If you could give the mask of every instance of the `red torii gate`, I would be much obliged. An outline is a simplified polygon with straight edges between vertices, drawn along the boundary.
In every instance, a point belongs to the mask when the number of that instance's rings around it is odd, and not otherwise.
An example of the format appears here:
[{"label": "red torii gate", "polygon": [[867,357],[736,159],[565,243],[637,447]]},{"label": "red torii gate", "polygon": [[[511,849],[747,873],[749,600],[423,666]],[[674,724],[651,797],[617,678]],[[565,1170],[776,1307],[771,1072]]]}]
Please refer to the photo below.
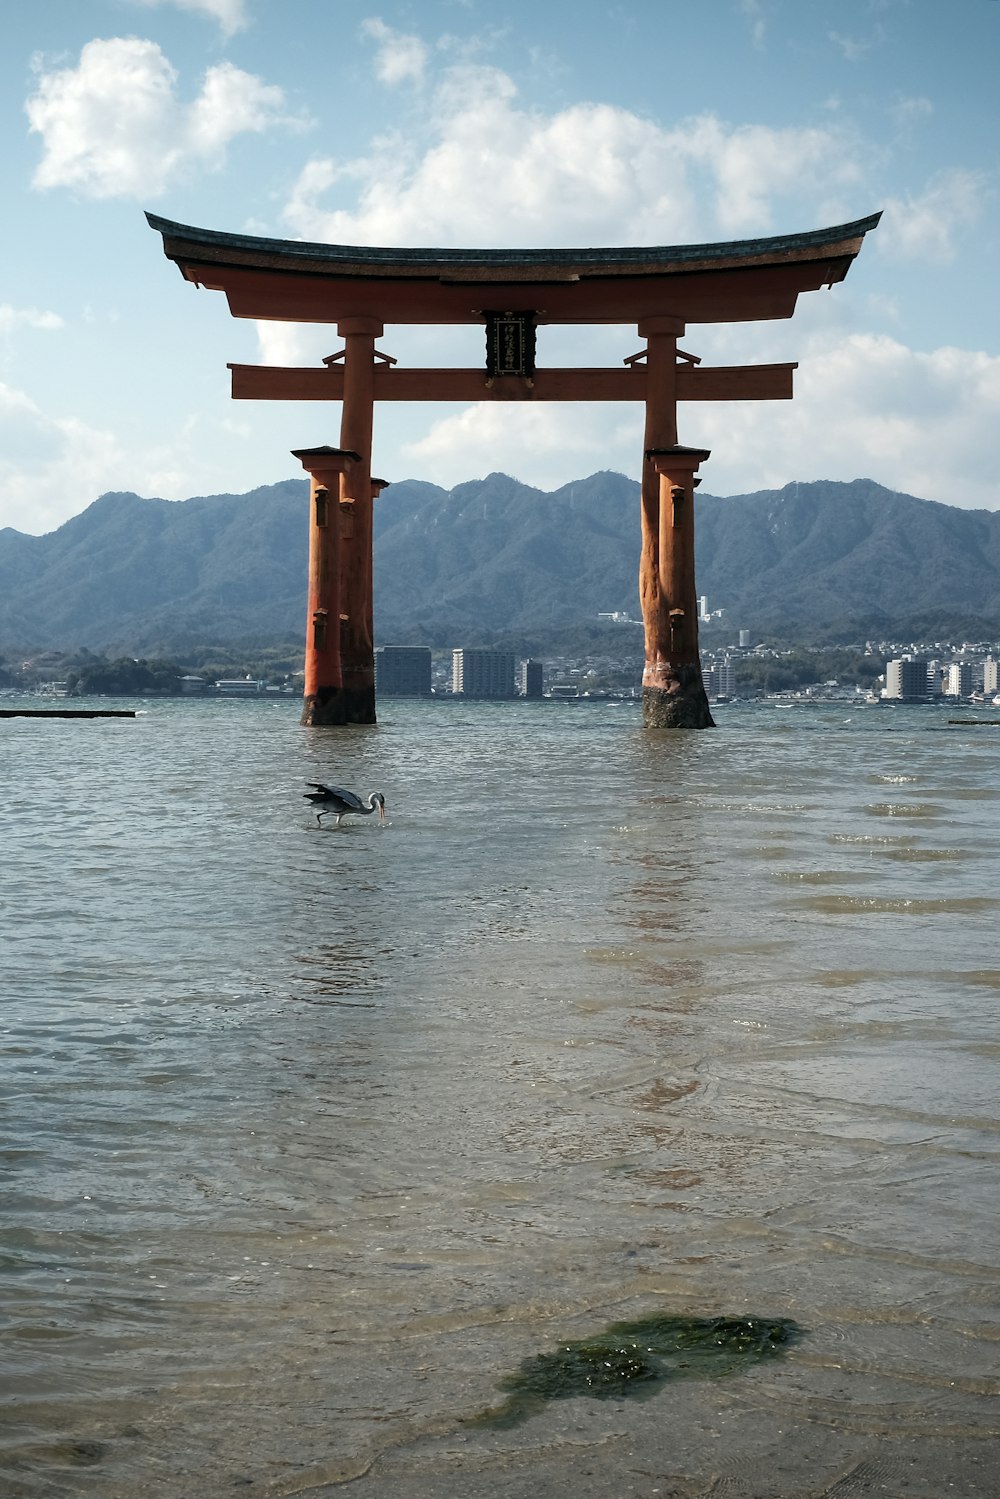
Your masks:
[{"label": "red torii gate", "polygon": [[[700,668],[694,565],[693,496],[697,469],[710,453],[678,445],[677,401],[792,398],[792,364],[703,369],[698,358],[677,348],[688,324],[789,318],[799,294],[841,281],[880,215],[797,235],[705,245],[569,250],[477,250],[364,248],[268,239],[193,228],[147,214],[149,225],[162,235],[164,252],[193,284],[225,292],[232,315],[259,320],[335,323],[345,347],[314,369],[231,365],[233,399],[341,401],[340,446],[295,450],[311,479],[309,582],[303,724],[375,722],[372,574],[372,502],[385,482],[371,477],[373,410],[375,401],[637,401],[645,403],[640,594],[645,632],[644,717],[652,727],[710,727],[712,723]],[[485,324],[487,364],[481,369],[404,369],[374,346],[388,324]],[[537,368],[535,360],[536,329],[558,324],[634,324],[645,348],[624,359],[622,368]]]}]

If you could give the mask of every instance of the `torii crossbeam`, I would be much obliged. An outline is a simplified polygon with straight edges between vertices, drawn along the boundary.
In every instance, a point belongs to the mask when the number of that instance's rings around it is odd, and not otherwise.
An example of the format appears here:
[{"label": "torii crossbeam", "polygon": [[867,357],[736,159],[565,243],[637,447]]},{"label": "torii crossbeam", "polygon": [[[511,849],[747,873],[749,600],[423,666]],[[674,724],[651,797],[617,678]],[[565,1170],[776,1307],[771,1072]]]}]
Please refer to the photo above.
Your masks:
[{"label": "torii crossbeam", "polygon": [[[193,228],[146,214],[167,255],[193,284],[225,292],[234,317],[336,324],[345,347],[314,369],[231,365],[233,398],[341,402],[340,445],[295,450],[311,478],[309,589],[303,723],[316,724],[375,722],[372,599],[372,505],[384,482],[371,478],[373,414],[376,401],[633,401],[645,404],[640,589],[645,632],[644,717],[654,727],[711,727],[699,658],[694,563],[693,491],[707,451],[678,445],[677,402],[791,398],[793,364],[706,368],[677,345],[690,324],[789,318],[800,293],[841,281],[880,215],[799,235],[707,245],[570,250],[476,250],[367,248],[272,240]],[[388,324],[472,324],[486,327],[485,369],[404,369],[374,346]],[[543,368],[535,363],[537,329],[557,324],[633,324],[645,345],[618,368]]]}]

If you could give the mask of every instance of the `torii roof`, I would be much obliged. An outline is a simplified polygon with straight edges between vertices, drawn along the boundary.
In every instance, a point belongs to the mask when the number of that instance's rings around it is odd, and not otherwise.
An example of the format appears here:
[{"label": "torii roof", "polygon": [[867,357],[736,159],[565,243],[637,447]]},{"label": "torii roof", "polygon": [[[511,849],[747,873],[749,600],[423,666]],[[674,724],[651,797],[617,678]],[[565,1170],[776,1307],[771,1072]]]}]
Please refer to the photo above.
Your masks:
[{"label": "torii roof", "polygon": [[725,322],[790,317],[799,293],[842,281],[878,214],[830,228],[768,238],[688,246],[567,249],[418,249],[348,246],[270,239],[195,228],[146,214],[150,226],[162,235],[164,252],[192,283],[225,292],[234,317],[330,323],[360,316],[391,324],[481,322],[484,309],[534,311],[540,323],[627,323],[664,315],[685,322]]}]

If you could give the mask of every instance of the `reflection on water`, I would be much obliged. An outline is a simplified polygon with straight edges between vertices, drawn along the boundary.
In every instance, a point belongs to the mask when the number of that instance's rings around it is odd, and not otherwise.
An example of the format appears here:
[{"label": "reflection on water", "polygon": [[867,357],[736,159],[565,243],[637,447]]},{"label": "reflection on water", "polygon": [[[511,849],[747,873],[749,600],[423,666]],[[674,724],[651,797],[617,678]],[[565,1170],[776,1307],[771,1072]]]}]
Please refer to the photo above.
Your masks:
[{"label": "reflection on water", "polygon": [[[314,951],[292,954],[291,975],[299,977],[299,992],[289,992],[288,999],[311,1003],[321,1003],[333,996],[341,1004],[346,1002],[341,996],[357,996],[380,987],[384,981],[378,974],[378,957],[387,955],[369,952],[362,939],[318,944]],[[354,998],[349,1002],[373,1008],[374,1002]]]},{"label": "reflection on water", "polygon": [[[0,755],[10,793],[2,886],[5,1215],[0,1237],[6,1344],[0,1490],[13,1496],[293,1494],[353,1480],[357,1494],[493,1494],[520,1472],[518,1493],[558,1492],[621,1462],[623,1434],[653,1492],[667,1474],[678,1492],[863,1492],[861,1482],[903,1483],[880,1437],[924,1443],[906,1492],[948,1460],[952,1473],[999,1437],[996,1167],[1000,1143],[994,942],[1000,839],[988,808],[1000,793],[998,762],[931,713],[725,710],[716,734],[647,735],[628,706],[391,704],[377,729],[302,731],[290,704],[157,703],[138,720],[5,723]],[[496,1404],[498,1379],[542,1348],[579,1342],[595,1328],[649,1316],[741,1316],[762,1309],[805,1330],[785,1360],[709,1387],[686,1385],[637,1408],[562,1401],[508,1432],[463,1430],[460,1418]],[[385,791],[393,820],[319,829],[300,791],[313,778]],[[55,782],[65,793],[57,821],[41,788]],[[803,1467],[780,1434],[795,1430]]]}]

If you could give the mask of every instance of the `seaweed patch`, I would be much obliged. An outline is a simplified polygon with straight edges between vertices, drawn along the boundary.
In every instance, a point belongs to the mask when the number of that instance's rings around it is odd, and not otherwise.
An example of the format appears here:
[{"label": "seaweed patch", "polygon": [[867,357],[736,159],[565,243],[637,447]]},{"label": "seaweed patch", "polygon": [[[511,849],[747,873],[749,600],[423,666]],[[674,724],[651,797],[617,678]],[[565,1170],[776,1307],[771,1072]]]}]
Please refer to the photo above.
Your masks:
[{"label": "seaweed patch", "polygon": [[648,1398],[669,1380],[722,1377],[782,1354],[800,1335],[801,1329],[790,1319],[715,1317],[656,1316],[614,1324],[596,1337],[561,1344],[556,1351],[525,1358],[517,1372],[500,1380],[500,1388],[510,1394],[500,1406],[486,1408],[465,1424],[503,1428],[521,1424],[550,1400],[585,1396],[598,1399]]}]

